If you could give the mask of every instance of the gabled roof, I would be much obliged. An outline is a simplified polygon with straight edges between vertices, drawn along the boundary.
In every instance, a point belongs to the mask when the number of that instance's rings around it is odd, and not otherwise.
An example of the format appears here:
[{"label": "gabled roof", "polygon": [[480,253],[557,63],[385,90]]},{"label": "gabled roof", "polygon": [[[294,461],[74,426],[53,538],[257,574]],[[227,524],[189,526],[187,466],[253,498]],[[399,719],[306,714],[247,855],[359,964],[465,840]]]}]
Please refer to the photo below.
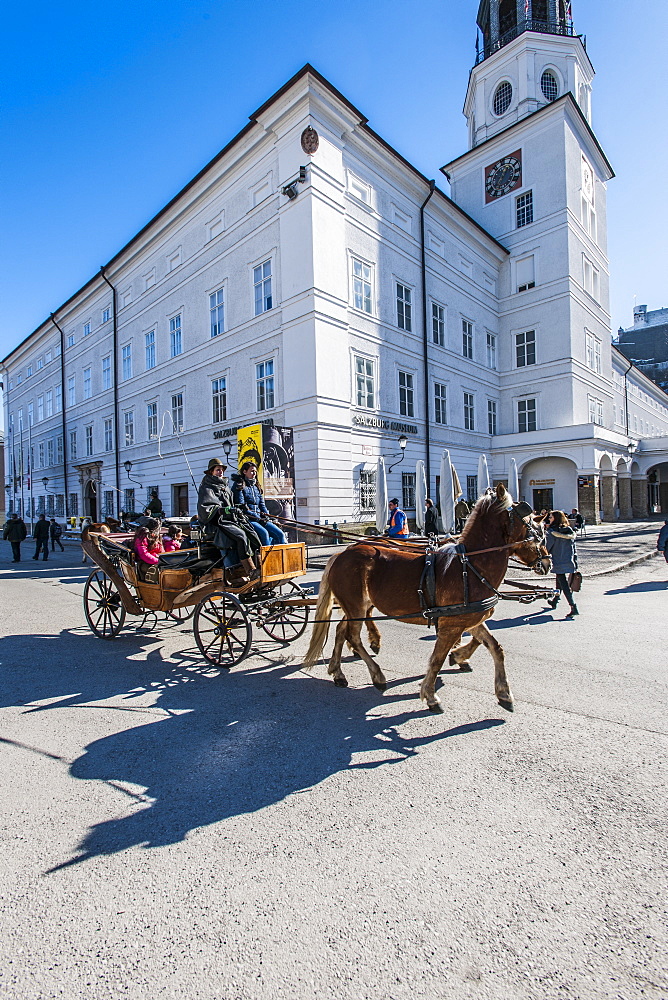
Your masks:
[{"label": "gabled roof", "polygon": [[[241,140],[258,124],[258,118],[305,76],[310,75],[358,118],[358,126],[383,147],[429,187],[432,182],[372,129],[368,125],[368,119],[336,88],[310,64],[308,62],[265,102],[249,116],[249,121],[207,164],[99,270],[106,271],[111,267],[211,169]],[[435,187],[435,191],[465,220],[507,255],[508,250],[439,188]],[[97,281],[101,280],[99,271],[65,301],[53,311],[52,315],[57,315]],[[33,336],[51,321],[49,317],[19,343],[0,363],[3,364]]]}]

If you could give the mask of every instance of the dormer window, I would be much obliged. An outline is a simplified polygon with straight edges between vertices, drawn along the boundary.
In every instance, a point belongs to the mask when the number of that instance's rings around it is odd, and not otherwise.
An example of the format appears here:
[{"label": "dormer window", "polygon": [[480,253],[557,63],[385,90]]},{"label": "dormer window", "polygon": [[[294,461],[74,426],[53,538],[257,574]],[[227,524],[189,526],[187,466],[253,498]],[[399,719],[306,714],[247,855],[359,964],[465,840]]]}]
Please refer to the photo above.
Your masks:
[{"label": "dormer window", "polygon": [[549,68],[542,73],[540,84],[543,95],[548,102],[552,102],[558,98],[559,94],[559,86],[555,75]]}]

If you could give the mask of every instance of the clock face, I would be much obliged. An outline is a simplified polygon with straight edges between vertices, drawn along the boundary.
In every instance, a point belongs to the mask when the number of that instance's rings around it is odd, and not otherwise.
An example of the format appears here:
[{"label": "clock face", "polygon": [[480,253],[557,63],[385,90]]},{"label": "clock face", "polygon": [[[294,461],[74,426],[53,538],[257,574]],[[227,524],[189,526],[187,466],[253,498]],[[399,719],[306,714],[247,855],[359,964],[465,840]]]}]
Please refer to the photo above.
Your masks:
[{"label": "clock face", "polygon": [[489,202],[505,195],[522,184],[522,173],[521,152],[520,150],[501,159],[485,169],[485,183],[486,201]]}]

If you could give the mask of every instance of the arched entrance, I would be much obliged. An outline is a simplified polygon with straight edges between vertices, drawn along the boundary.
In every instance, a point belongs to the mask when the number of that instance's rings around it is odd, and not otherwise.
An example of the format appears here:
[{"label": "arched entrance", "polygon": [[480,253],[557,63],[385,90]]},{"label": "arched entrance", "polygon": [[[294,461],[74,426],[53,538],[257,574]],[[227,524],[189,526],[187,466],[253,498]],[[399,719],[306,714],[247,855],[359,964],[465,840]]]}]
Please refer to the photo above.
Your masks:
[{"label": "arched entrance", "polygon": [[661,514],[668,515],[668,462],[661,462],[647,469],[647,496],[648,510],[649,514]]},{"label": "arched entrance", "polygon": [[577,481],[577,465],[571,460],[564,457],[541,457],[527,462],[521,469],[521,496],[537,510],[546,509],[560,509],[568,512],[577,505],[578,492]]},{"label": "arched entrance", "polygon": [[97,522],[98,517],[97,485],[94,480],[90,479],[86,482],[84,489],[84,512],[85,516],[90,517],[93,522]]}]

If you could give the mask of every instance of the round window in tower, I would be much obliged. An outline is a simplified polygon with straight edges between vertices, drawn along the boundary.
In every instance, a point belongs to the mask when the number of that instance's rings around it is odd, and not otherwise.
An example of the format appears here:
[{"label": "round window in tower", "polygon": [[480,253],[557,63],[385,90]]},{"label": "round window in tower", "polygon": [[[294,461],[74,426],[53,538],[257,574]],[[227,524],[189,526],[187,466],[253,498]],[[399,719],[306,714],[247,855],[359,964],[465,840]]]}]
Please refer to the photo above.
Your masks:
[{"label": "round window in tower", "polygon": [[549,102],[556,100],[559,95],[559,87],[554,73],[550,70],[546,70],[542,73],[541,80],[541,89],[545,99]]},{"label": "round window in tower", "polygon": [[510,106],[512,100],[513,92],[511,84],[507,81],[503,81],[498,86],[494,94],[493,103],[493,108],[495,116],[501,116],[505,114]]}]

